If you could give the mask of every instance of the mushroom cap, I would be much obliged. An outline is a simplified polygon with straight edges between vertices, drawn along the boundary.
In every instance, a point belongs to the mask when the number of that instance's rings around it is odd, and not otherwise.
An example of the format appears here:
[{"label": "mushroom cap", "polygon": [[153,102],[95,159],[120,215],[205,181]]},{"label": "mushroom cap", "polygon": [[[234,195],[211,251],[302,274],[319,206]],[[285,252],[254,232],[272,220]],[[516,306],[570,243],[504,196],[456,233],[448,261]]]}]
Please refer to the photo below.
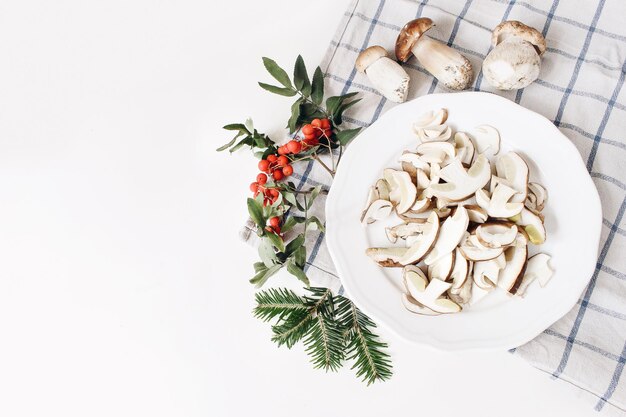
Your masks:
[{"label": "mushroom cap", "polygon": [[362,51],[357,58],[355,65],[358,72],[364,73],[368,67],[379,59],[387,56],[387,52],[382,46],[374,45],[376,46],[371,46]]},{"label": "mushroom cap", "polygon": [[401,30],[396,40],[395,53],[398,60],[405,63],[411,56],[411,50],[420,37],[434,25],[432,19],[421,17],[413,20],[407,23]]},{"label": "mushroom cap", "polygon": [[513,20],[500,23],[492,32],[492,46],[495,47],[508,36],[516,36],[532,44],[540,56],[543,55],[546,49],[546,44],[544,36],[537,30],[528,26],[521,22]]}]

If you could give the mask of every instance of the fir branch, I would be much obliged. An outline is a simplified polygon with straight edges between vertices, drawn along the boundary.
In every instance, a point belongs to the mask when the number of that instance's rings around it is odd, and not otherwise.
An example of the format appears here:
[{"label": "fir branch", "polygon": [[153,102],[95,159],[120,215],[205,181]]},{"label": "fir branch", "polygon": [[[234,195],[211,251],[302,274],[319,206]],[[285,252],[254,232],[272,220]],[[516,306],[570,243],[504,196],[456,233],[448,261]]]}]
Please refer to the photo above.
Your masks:
[{"label": "fir branch", "polygon": [[277,343],[279,347],[284,344],[289,348],[293,347],[296,343],[306,336],[314,323],[314,318],[310,310],[301,310],[299,311],[295,311],[283,318],[279,324],[272,326],[273,335],[271,340]]},{"label": "fir branch", "polygon": [[253,311],[254,316],[264,321],[269,321],[277,317],[281,320],[290,314],[296,311],[306,311],[307,307],[303,304],[303,299],[294,292],[284,288],[275,289],[271,288],[267,290],[258,292],[255,296],[257,305]]},{"label": "fir branch", "polygon": [[387,344],[379,341],[377,335],[373,333],[371,329],[377,326],[368,316],[363,313],[348,299],[341,296],[337,296],[337,310],[338,320],[344,330],[344,335],[346,343],[346,353],[347,359],[356,359],[352,369],[357,369],[357,377],[361,378],[369,385],[377,380],[385,380],[390,378],[392,374],[392,368],[390,356],[382,350],[387,348]]},{"label": "fir branch", "polygon": [[332,318],[329,318],[322,314],[317,314],[315,318],[315,322],[304,342],[307,354],[311,357],[311,361],[314,367],[335,371],[341,367],[345,355],[342,330]]}]

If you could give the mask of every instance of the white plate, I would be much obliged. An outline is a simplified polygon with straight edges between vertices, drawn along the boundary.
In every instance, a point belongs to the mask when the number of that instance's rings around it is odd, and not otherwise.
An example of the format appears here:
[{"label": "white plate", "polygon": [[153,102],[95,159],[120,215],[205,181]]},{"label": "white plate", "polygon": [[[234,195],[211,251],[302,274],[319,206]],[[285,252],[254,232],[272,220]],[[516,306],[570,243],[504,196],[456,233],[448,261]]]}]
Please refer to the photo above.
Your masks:
[{"label": "white plate", "polygon": [[[573,308],[595,269],[601,229],[601,206],[597,191],[575,146],[547,119],[508,100],[489,93],[466,92],[424,96],[391,109],[367,129],[350,145],[341,162],[326,203],[327,239],[329,249],[347,294],[364,312],[408,341],[449,351],[470,350],[496,350],[513,348],[529,341]],[[449,112],[448,124],[455,130],[469,131],[477,125],[488,124],[498,128],[502,139],[501,153],[512,150],[520,153],[529,164],[532,179],[547,187],[549,198],[544,212],[548,239],[539,249],[551,255],[555,274],[544,289],[535,283],[529,288],[525,298],[510,297],[500,290],[494,291],[477,304],[458,313],[433,317],[420,316],[407,311],[401,303],[400,296],[402,289],[400,268],[381,268],[365,255],[366,247],[391,246],[384,234],[384,221],[365,227],[359,221],[369,188],[387,167],[399,167],[397,160],[403,150],[416,148],[417,140],[411,130],[413,121],[424,112],[445,107]],[[400,221],[396,219],[386,221],[397,225]]]}]

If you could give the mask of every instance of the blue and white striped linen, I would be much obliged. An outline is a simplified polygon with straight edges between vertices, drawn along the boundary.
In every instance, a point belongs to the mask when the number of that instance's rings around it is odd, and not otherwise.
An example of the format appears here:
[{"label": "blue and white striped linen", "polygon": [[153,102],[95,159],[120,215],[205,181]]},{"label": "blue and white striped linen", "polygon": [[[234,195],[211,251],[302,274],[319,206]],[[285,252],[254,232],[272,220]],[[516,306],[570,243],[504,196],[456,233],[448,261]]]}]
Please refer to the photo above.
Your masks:
[{"label": "blue and white striped linen", "polygon": [[[622,89],[626,73],[626,2],[618,0],[572,1],[464,1],[354,0],[345,15],[322,63],[326,75],[327,93],[334,95],[358,90],[363,101],[349,111],[344,119],[348,125],[366,127],[394,105],[373,89],[364,75],[356,72],[354,62],[359,52],[371,45],[382,45],[392,53],[398,31],[407,21],[420,16],[431,17],[437,25],[428,35],[455,48],[469,58],[477,74],[473,88],[478,91],[490,91],[510,99],[547,117],[577,146],[601,195],[604,221],[600,252],[591,282],[574,309],[531,342],[513,351],[542,371],[578,387],[581,396],[593,402],[595,409],[607,415],[626,415],[626,380],[621,379],[626,359],[626,233],[624,215],[626,208],[626,90]],[[480,71],[482,60],[490,50],[490,30],[503,20],[519,20],[542,31],[549,46],[543,58],[540,78],[526,89],[509,92],[496,91],[485,82]],[[307,272],[313,284],[328,286],[341,292],[340,283],[324,242],[324,233],[310,236]],[[412,58],[405,66],[411,77],[410,99],[426,94],[446,90]],[[329,188],[332,180],[325,171],[312,163],[298,166],[294,178],[300,188],[319,185]],[[243,238],[254,244],[253,234],[244,228]],[[323,218],[323,204],[317,204],[317,215]],[[554,155],[555,164],[560,156]]]}]

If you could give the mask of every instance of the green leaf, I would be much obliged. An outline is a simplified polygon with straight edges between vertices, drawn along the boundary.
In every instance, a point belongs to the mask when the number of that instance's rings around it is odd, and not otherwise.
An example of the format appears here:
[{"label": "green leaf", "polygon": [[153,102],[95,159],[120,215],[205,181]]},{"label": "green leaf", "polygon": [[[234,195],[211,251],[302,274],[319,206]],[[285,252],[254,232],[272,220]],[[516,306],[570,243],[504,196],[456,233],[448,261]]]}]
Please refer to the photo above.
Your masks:
[{"label": "green leaf", "polygon": [[332,115],[336,113],[336,112],[344,101],[358,94],[357,92],[353,92],[340,96],[335,96],[329,97],[326,101],[326,109],[328,113]]},{"label": "green leaf", "polygon": [[242,130],[246,130],[246,128],[244,124],[239,123],[235,123],[233,124],[229,124],[222,127],[223,129],[233,131],[237,130],[241,131]]},{"label": "green leaf", "polygon": [[254,284],[257,288],[262,286],[269,278],[277,273],[283,266],[282,264],[277,264],[264,271],[260,272],[253,277],[250,281],[250,283]]},{"label": "green leaf", "polygon": [[306,264],[306,247],[302,244],[294,253],[294,258],[295,264],[301,268],[303,268]]},{"label": "green leaf", "polygon": [[289,89],[293,89],[293,86],[291,82],[287,73],[273,60],[266,57],[262,57],[263,63],[267,71],[281,84]]},{"label": "green leaf", "polygon": [[314,320],[311,312],[307,310],[302,311],[297,311],[287,316],[288,317],[279,324],[272,327],[273,334],[272,339],[279,346],[285,345],[289,348],[291,348],[307,334],[313,324]]},{"label": "green leaf", "polygon": [[255,294],[255,300],[257,304],[253,311],[254,316],[264,321],[268,321],[278,317],[279,321],[284,320],[286,317],[295,312],[301,313],[307,311],[307,308],[304,304],[304,300],[293,291],[283,288],[276,289],[272,288],[265,291],[260,291]]},{"label": "green leaf", "polygon": [[311,207],[315,200],[318,196],[321,190],[321,186],[317,186],[311,189],[311,193],[307,201],[307,209]]},{"label": "green leaf", "polygon": [[240,133],[233,138],[233,139],[227,143],[216,149],[217,152],[220,152],[225,150],[232,146],[240,135],[242,134]]},{"label": "green leaf", "polygon": [[264,89],[275,94],[276,94],[289,97],[296,96],[297,92],[289,88],[285,88],[272,85],[260,82],[259,81],[259,86]]},{"label": "green leaf", "polygon": [[285,251],[285,246],[283,241],[280,236],[276,235],[278,234],[272,233],[271,232],[266,235],[268,239],[272,242],[272,244],[278,251],[283,252]]},{"label": "green leaf", "polygon": [[317,217],[313,216],[306,220],[306,227],[308,228],[309,226],[314,225],[316,229],[322,232],[325,232],[325,228],[321,221],[320,221]]},{"label": "green leaf", "polygon": [[293,206],[294,206],[300,211],[304,211],[304,208],[297,199],[294,193],[286,191],[283,191],[282,194],[284,199]]},{"label": "green leaf", "polygon": [[248,132],[249,132],[253,135],[257,134],[257,133],[254,128],[253,120],[249,117],[245,120],[245,121],[244,125]]},{"label": "green leaf", "polygon": [[256,224],[257,226],[261,228],[265,227],[266,221],[263,216],[263,209],[261,204],[256,200],[252,198],[248,198],[247,201],[248,211],[251,218]]},{"label": "green leaf", "polygon": [[267,268],[270,268],[277,264],[278,262],[274,248],[270,240],[266,238],[262,238],[260,243],[258,249],[259,256]]},{"label": "green leaf", "polygon": [[292,133],[296,131],[298,126],[298,120],[300,116],[300,106],[304,99],[300,98],[294,102],[291,107],[291,116],[288,122],[288,128],[290,133]]},{"label": "green leaf", "polygon": [[335,136],[337,141],[343,146],[347,145],[354,137],[358,135],[361,129],[362,128],[354,128],[356,129],[352,129],[344,130],[336,132]]},{"label": "green leaf", "polygon": [[244,138],[238,143],[229,150],[230,153],[234,153],[235,152],[242,147],[246,145],[251,146],[252,146],[253,142],[252,141],[252,137],[250,136],[248,136]]},{"label": "green leaf", "polygon": [[281,229],[282,232],[285,233],[291,230],[296,224],[302,223],[306,220],[305,219],[304,217],[294,216],[289,216],[287,220],[285,222]]},{"label": "green leaf", "polygon": [[288,257],[304,244],[305,238],[303,234],[299,234],[298,236],[288,243],[284,250],[284,252]]},{"label": "green leaf", "polygon": [[267,268],[263,262],[255,262],[253,265],[255,272],[256,273],[260,272],[263,270],[267,269]]},{"label": "green leaf", "polygon": [[308,76],[305,64],[301,55],[298,55],[294,68],[294,83],[296,88],[302,92],[304,96],[309,96],[311,89],[311,85]]},{"label": "green leaf", "polygon": [[332,116],[332,120],[335,125],[339,125],[342,124],[343,120],[343,115],[344,111],[348,109],[357,103],[361,101],[361,99],[357,99],[352,101],[346,103],[346,102],[342,103],[336,111]]},{"label": "green leaf", "polygon": [[324,76],[320,67],[318,66],[315,71],[313,77],[311,91],[311,99],[316,105],[320,105],[323,101],[324,89]]},{"label": "green leaf", "polygon": [[287,270],[290,274],[294,276],[299,280],[303,282],[306,286],[310,286],[310,282],[304,271],[293,262],[291,262],[291,261],[287,263]]}]

